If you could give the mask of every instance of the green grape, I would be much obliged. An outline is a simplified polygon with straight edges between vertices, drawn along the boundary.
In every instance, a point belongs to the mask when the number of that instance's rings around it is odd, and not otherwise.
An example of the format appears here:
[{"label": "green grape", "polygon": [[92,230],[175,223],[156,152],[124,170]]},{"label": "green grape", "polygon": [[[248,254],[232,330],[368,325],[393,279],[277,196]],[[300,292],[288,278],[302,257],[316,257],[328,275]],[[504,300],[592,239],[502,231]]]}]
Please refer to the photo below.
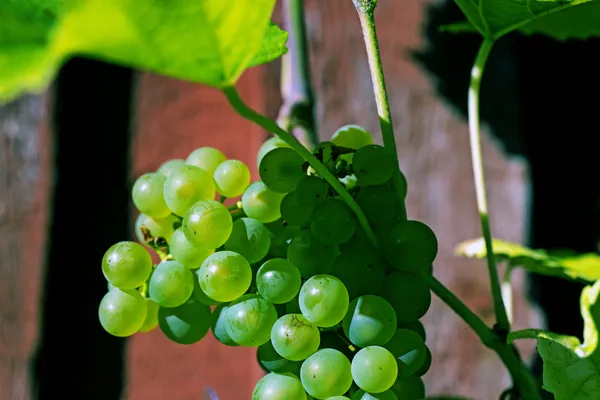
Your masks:
[{"label": "green grape", "polygon": [[211,298],[207,296],[200,286],[199,280],[197,276],[197,274],[194,280],[194,287],[193,296],[196,300],[202,304],[206,305],[211,306],[222,304],[222,303]]},{"label": "green grape", "polygon": [[113,285],[108,281],[107,282],[107,291],[109,291],[113,289],[114,288],[116,287]]},{"label": "green grape", "polygon": [[121,337],[125,337],[130,336],[139,331],[145,321],[147,313],[147,305],[145,300],[137,290],[123,290],[115,288],[105,294],[99,305],[99,319],[102,326],[107,332],[114,336]]},{"label": "green grape", "polygon": [[[354,149],[358,149],[362,147],[373,143],[373,138],[370,132],[357,125],[351,124],[340,127],[334,134],[331,139],[332,143],[338,146]],[[350,162],[352,161],[353,154],[346,154],[340,157]]]},{"label": "green grape", "polygon": [[291,148],[289,144],[288,144],[277,136],[273,136],[265,141],[260,147],[257,154],[257,164],[259,167],[263,157],[269,152],[274,149],[279,148]]},{"label": "green grape", "polygon": [[425,328],[421,322],[417,320],[415,321],[407,322],[403,322],[399,320],[398,323],[397,328],[400,329],[409,329],[416,332],[422,339],[424,343],[426,340],[426,333]]},{"label": "green grape", "polygon": [[267,153],[262,159],[259,166],[259,170],[260,178],[269,189],[275,192],[282,193],[287,193],[295,189],[299,180],[306,176],[306,172],[302,169],[305,161],[295,150],[283,147],[281,148],[276,148]]},{"label": "green grape", "polygon": [[308,321],[320,327],[327,328],[331,327],[339,323],[344,318],[349,306],[349,297],[347,289],[339,279],[331,275],[322,274],[313,276],[305,282],[300,290],[299,299],[299,303],[302,313]]},{"label": "green grape", "polygon": [[220,164],[226,161],[226,157],[222,152],[217,149],[210,147],[201,147],[191,152],[186,161],[187,164],[195,166],[204,170],[208,172],[212,177],[217,168]]},{"label": "green grape", "polygon": [[263,263],[256,273],[256,284],[258,292],[267,300],[275,304],[282,304],[290,302],[299,292],[301,285],[301,276],[298,268],[287,259],[278,258],[274,258]]},{"label": "green grape", "polygon": [[160,329],[167,338],[176,343],[187,345],[195,343],[202,339],[208,333],[212,320],[211,311],[209,307],[200,303],[194,299],[191,299],[179,307],[169,308],[160,307],[158,315],[159,325]]},{"label": "green grape", "polygon": [[167,206],[163,194],[166,178],[164,175],[157,173],[147,173],[138,178],[134,184],[132,191],[132,199],[134,204],[139,211],[151,217],[160,219],[169,216],[171,212]]},{"label": "green grape", "polygon": [[421,222],[412,220],[398,223],[391,229],[383,243],[383,252],[388,262],[395,268],[399,270],[418,273],[422,273],[428,271],[436,256],[438,251],[438,244],[437,239],[433,231],[426,225]]},{"label": "green grape", "polygon": [[185,266],[190,269],[198,269],[207,257],[214,253],[214,249],[209,249],[201,247],[198,247],[189,242],[184,232],[183,228],[179,227],[174,233],[171,239],[170,248],[171,253],[176,260]]},{"label": "green grape", "polygon": [[179,262],[172,260],[167,260],[159,264],[152,273],[148,287],[149,297],[161,307],[177,307],[185,303],[191,297],[194,287],[194,276],[191,271]]},{"label": "green grape", "polygon": [[413,331],[405,329],[398,329],[392,338],[384,347],[391,352],[398,361],[398,376],[403,377],[411,376],[422,367],[425,361],[427,349],[422,339],[419,334]]},{"label": "green grape", "polygon": [[289,224],[299,226],[305,225],[309,223],[314,209],[314,207],[305,204],[300,201],[297,191],[291,191],[285,195],[281,203],[280,208],[282,219],[286,221]]},{"label": "green grape", "polygon": [[386,344],[393,336],[396,330],[397,320],[393,307],[384,299],[378,296],[370,295],[366,295],[353,299],[343,320],[343,328],[344,332],[350,341],[356,346],[361,347]]},{"label": "green grape", "polygon": [[432,362],[432,356],[431,352],[428,347],[424,347],[426,348],[426,355],[425,360],[423,364],[413,375],[419,377],[421,377],[426,374],[429,370],[431,366]]},{"label": "green grape", "polygon": [[370,346],[362,349],[357,353],[353,359],[351,368],[354,381],[362,390],[372,393],[380,393],[390,389],[396,380],[398,373],[398,367],[397,362],[393,355],[385,348],[378,346]]},{"label": "green grape", "polygon": [[353,160],[353,169],[359,183],[363,185],[379,185],[385,183],[391,178],[395,168],[394,156],[383,147],[375,144],[371,144],[359,148],[354,155]]},{"label": "green grape", "polygon": [[314,275],[327,273],[331,272],[334,261],[338,254],[338,247],[325,244],[317,239],[310,231],[299,231],[292,239],[287,249],[287,259],[297,266],[303,278],[308,279]]},{"label": "green grape", "polygon": [[341,200],[337,198],[328,198],[314,209],[311,220],[311,231],[319,240],[328,245],[337,245],[345,242],[352,237],[356,228],[356,220],[350,208]]},{"label": "green grape", "polygon": [[158,314],[159,306],[154,302],[150,299],[145,299],[147,307],[147,312],[146,317],[143,324],[139,330],[141,332],[149,332],[155,329],[158,325]]},{"label": "green grape", "polygon": [[237,252],[246,258],[248,262],[252,264],[260,261],[266,256],[269,250],[271,242],[270,233],[260,221],[252,218],[241,218],[234,222],[231,234],[224,245],[226,250]]},{"label": "green grape", "polygon": [[321,331],[321,339],[319,349],[324,349],[326,348],[338,350],[342,353],[351,361],[354,356],[355,352],[354,353],[355,348],[344,339],[342,335],[335,331]]},{"label": "green grape", "polygon": [[190,165],[179,168],[171,172],[164,185],[164,197],[167,205],[172,212],[177,215],[183,217],[189,209],[196,203],[203,200],[213,200],[215,196],[215,187],[212,175],[203,169]]},{"label": "green grape", "polygon": [[179,159],[171,159],[162,164],[158,169],[157,172],[167,177],[171,174],[171,172],[177,169],[186,165],[186,164],[185,160]]},{"label": "green grape", "polygon": [[288,314],[301,314],[301,309],[300,309],[298,300],[299,298],[299,292],[293,299],[285,304],[285,313]]},{"label": "green grape", "polygon": [[344,396],[332,396],[334,397],[329,397],[325,400],[351,400],[348,397]]},{"label": "green grape", "polygon": [[341,280],[347,289],[351,300],[359,296],[372,293],[376,293],[382,288],[385,277],[385,267],[377,252],[370,252],[364,247],[358,247],[350,251],[344,251],[339,255],[334,262],[331,274]]},{"label": "green grape", "polygon": [[259,380],[254,389],[252,395],[252,400],[306,400],[307,398],[300,379],[291,373],[269,373]]},{"label": "green grape", "polygon": [[387,230],[397,222],[400,215],[400,211],[398,207],[398,199],[388,185],[378,185],[374,186],[363,186],[355,197],[357,203],[365,214],[374,230]]},{"label": "green grape", "polygon": [[299,375],[301,364],[299,361],[292,361],[282,357],[274,348],[271,339],[264,344],[258,347],[257,352],[257,359],[262,368],[269,372],[278,372],[276,373],[290,372]]},{"label": "green grape", "polygon": [[217,190],[221,195],[232,198],[235,197],[240,196],[248,186],[251,180],[251,175],[247,165],[238,160],[227,160],[220,164],[216,169],[213,175]]},{"label": "green grape", "polygon": [[264,224],[269,231],[271,238],[271,244],[268,255],[268,258],[285,258],[287,255],[287,249],[292,237],[298,232],[300,231],[300,227],[286,224],[281,220],[277,220],[271,223]]},{"label": "green grape", "polygon": [[213,200],[205,200],[197,203],[192,206],[185,215],[183,222],[183,227],[186,237],[191,244],[200,247],[215,249],[223,245],[227,240],[232,232],[233,222],[231,215],[228,209],[220,203]]},{"label": "green grape", "polygon": [[142,227],[145,227],[153,238],[163,237],[169,244],[175,229],[175,227],[178,223],[178,218],[174,214],[162,219],[153,219],[144,214],[139,214],[135,223],[135,233],[138,241],[147,246]]},{"label": "green grape", "polygon": [[406,199],[407,194],[408,190],[408,184],[407,179],[403,172],[399,170],[399,177],[400,177],[399,181],[399,185],[400,195],[402,199]]},{"label": "green grape", "polygon": [[395,311],[398,320],[404,322],[411,322],[416,321],[425,315],[431,304],[431,293],[429,288],[425,281],[419,276],[408,272],[394,272],[387,276],[380,294],[385,299],[390,303]]},{"label": "green grape", "polygon": [[314,207],[322,203],[327,198],[327,194],[329,190],[329,186],[326,181],[313,175],[311,176],[305,176],[298,182],[296,190],[298,199],[300,203],[304,204],[308,207]]},{"label": "green grape", "polygon": [[421,378],[417,377],[407,377],[409,378],[398,379],[393,385],[391,389],[396,395],[399,399],[406,400],[422,400],[425,396],[425,386]]},{"label": "green grape", "polygon": [[374,394],[372,393],[368,393],[361,389],[354,393],[351,400],[398,400],[398,398],[392,390],[390,389],[383,392]]},{"label": "green grape", "polygon": [[286,359],[293,361],[302,361],[314,353],[319,348],[320,340],[320,335],[318,327],[311,323],[302,314],[286,314],[278,319],[272,328],[271,335],[271,342],[277,353]]},{"label": "green grape", "polygon": [[277,320],[277,313],[275,307],[269,302],[260,296],[252,294],[247,294],[230,303],[225,314],[225,326],[228,334],[232,340],[242,346],[253,347],[259,346],[267,342],[270,338],[271,330]]},{"label": "green grape", "polygon": [[112,285],[121,289],[134,289],[142,285],[148,278],[152,270],[152,260],[149,254],[139,243],[124,241],[116,244],[109,248],[103,257],[102,264],[102,270],[105,277]]},{"label": "green grape", "polygon": [[333,349],[323,349],[316,352],[304,361],[301,368],[300,377],[305,390],[312,396],[319,399],[342,395],[349,390],[352,384],[351,364],[347,357],[342,353]]},{"label": "green grape", "polygon": [[250,286],[252,279],[252,270],[249,264],[245,258],[237,253],[229,251],[219,251],[208,257],[197,272],[196,271],[202,291],[209,297],[220,302],[224,302],[236,300],[246,292]]},{"label": "green grape", "polygon": [[251,183],[242,196],[242,206],[244,211],[248,217],[256,219],[264,223],[272,222],[280,218],[280,207],[284,194],[275,192],[271,190],[261,181]]},{"label": "green grape", "polygon": [[212,318],[211,329],[216,339],[221,343],[228,346],[238,346],[238,344],[231,338],[227,332],[226,325],[226,318],[225,318],[228,307],[228,304],[219,304],[212,313]]}]

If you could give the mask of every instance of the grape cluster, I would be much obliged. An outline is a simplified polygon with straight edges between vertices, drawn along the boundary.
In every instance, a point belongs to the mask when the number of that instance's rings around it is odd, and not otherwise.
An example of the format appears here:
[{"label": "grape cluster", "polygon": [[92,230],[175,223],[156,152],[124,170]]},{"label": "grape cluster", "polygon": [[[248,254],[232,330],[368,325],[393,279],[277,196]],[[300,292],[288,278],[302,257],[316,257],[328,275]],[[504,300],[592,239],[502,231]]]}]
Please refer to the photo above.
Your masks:
[{"label": "grape cluster", "polygon": [[[371,134],[357,125],[340,127],[330,142],[320,143],[313,154],[346,186],[366,216],[382,247],[376,248],[346,203],[330,187],[294,150],[278,137],[269,138],[258,151],[259,181],[250,183],[250,170],[240,161],[227,159],[218,149],[204,147],[196,150],[185,160],[169,160],[153,173],[144,174],[135,182],[132,192],[133,201],[140,213],[136,223],[136,233],[141,244],[121,241],[107,250],[101,266],[110,288],[99,305],[99,319],[106,332],[122,337],[159,328],[168,339],[180,344],[194,344],[210,332],[224,345],[257,347],[257,360],[267,374],[255,385],[253,400],[355,399],[420,399],[425,396],[421,377],[430,367],[431,354],[425,343],[425,330],[419,321],[431,304],[430,290],[421,276],[429,273],[438,248],[435,234],[422,222],[406,220],[396,191],[391,188],[395,156],[372,142]],[[229,208],[215,198],[242,198]],[[154,266],[148,248],[155,249],[162,261]]]}]

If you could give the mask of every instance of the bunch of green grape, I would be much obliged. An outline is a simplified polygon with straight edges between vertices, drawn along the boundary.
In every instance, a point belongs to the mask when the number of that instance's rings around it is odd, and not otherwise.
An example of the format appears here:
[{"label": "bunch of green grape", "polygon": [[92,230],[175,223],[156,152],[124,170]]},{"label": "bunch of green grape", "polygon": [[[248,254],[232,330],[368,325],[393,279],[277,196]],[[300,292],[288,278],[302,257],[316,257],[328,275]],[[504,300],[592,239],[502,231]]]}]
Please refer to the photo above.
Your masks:
[{"label": "bunch of green grape", "polygon": [[[422,222],[407,220],[403,213],[403,200],[391,186],[395,155],[373,142],[371,134],[357,125],[347,125],[336,131],[330,142],[321,142],[313,153],[349,191],[367,218],[381,245],[377,249],[360,225],[349,207],[297,152],[276,136],[266,141],[258,151],[259,181],[251,183],[250,171],[243,162],[228,159],[217,149],[205,147],[193,151],[186,160],[168,160],[156,172],[145,174],[135,182],[132,192],[133,203],[141,213],[136,221],[136,233],[141,243],[121,242],[108,249],[102,261],[102,269],[110,288],[99,305],[99,320],[107,332],[120,338],[158,328],[173,342],[189,346],[211,333],[223,345],[256,347],[258,362],[266,373],[254,389],[252,400],[357,399],[421,399],[425,396],[422,378],[431,365],[431,354],[425,343],[425,331],[419,319],[428,311],[432,297],[422,275],[429,273],[438,248],[435,234]],[[223,206],[224,198],[240,198],[232,207]],[[156,251],[162,261],[154,266],[149,251]],[[402,175],[401,197],[406,196],[406,183]]]}]

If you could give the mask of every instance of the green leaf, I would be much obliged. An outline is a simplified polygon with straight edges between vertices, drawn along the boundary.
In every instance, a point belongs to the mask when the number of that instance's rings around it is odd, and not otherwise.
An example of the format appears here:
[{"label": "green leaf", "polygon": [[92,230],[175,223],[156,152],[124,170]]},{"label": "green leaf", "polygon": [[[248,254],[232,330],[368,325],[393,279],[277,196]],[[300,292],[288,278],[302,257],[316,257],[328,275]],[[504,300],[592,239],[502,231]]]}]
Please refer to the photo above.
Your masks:
[{"label": "green leaf", "polygon": [[250,62],[249,67],[267,63],[287,53],[287,49],[286,45],[288,38],[288,33],[280,28],[275,24],[271,22],[266,32],[259,49]]},{"label": "green leaf", "polygon": [[[466,16],[471,25],[481,33],[484,37],[495,40],[512,31],[519,30],[527,34],[539,33],[549,35],[559,39],[575,38],[583,39],[600,34],[600,0],[455,0]],[[448,29],[453,32],[466,32],[464,24],[461,29],[452,28]]]},{"label": "green leaf", "polygon": [[[509,261],[512,266],[524,268],[528,271],[544,275],[555,276],[573,280],[582,280],[590,282],[600,280],[600,256],[593,253],[579,254],[569,251],[558,251],[550,252],[543,250],[533,250],[518,244],[508,242],[497,239],[493,239],[492,243],[495,256],[501,261]],[[460,243],[455,250],[455,254],[469,258],[484,259],[487,255],[484,238],[478,238]]]}]

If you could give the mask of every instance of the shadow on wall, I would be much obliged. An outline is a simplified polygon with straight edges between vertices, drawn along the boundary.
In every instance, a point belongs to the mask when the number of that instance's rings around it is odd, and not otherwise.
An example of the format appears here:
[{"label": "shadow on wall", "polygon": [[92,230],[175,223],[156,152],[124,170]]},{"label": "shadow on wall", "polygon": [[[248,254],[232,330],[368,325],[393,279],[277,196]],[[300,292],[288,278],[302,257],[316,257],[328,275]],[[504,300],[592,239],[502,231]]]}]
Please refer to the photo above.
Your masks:
[{"label": "shadow on wall", "polygon": [[[481,119],[509,156],[522,156],[528,161],[530,182],[530,201],[527,224],[529,228],[527,242],[531,247],[550,249],[570,249],[581,252],[597,252],[600,227],[600,163],[597,158],[600,139],[597,97],[600,90],[600,59],[596,55],[600,49],[600,39],[559,42],[541,35],[529,36],[514,33],[499,40],[492,52],[483,77],[481,92]],[[467,114],[467,98],[470,70],[481,41],[480,36],[473,34],[454,35],[437,31],[440,25],[465,20],[464,16],[454,1],[446,0],[428,9],[428,21],[424,31],[427,47],[415,51],[413,56],[434,82],[438,94],[465,118]],[[583,326],[579,309],[581,285],[556,278],[529,275],[529,297],[544,313],[547,324],[546,328],[556,332],[581,337]],[[533,366],[535,372],[541,375],[541,362],[538,356]]]}]

